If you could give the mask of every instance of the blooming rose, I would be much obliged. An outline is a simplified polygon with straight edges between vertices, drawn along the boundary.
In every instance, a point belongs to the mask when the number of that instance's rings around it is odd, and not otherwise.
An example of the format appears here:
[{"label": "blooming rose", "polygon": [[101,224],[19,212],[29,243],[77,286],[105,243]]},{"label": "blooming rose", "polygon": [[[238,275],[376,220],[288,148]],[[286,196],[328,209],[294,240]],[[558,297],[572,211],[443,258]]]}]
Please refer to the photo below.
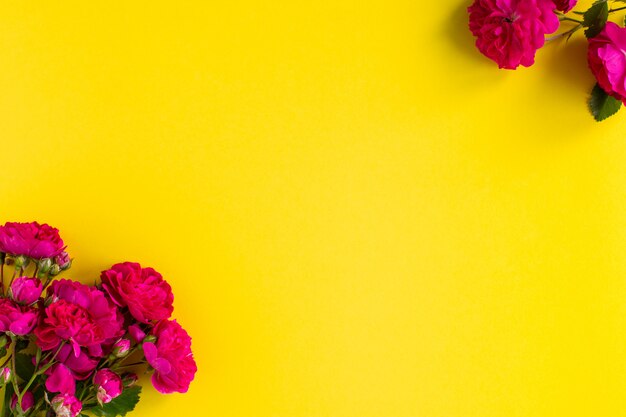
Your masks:
[{"label": "blooming rose", "polygon": [[61,280],[53,282],[48,291],[52,301],[45,309],[43,320],[35,331],[38,345],[44,350],[56,349],[62,341],[67,341],[72,348],[75,357],[79,357],[81,353],[81,347],[87,348],[92,355],[102,355],[102,344],[112,343],[123,334],[123,317],[113,303],[98,289],[71,280]]},{"label": "blooming rose", "polygon": [[600,86],[606,93],[623,102],[626,103],[626,29],[619,26],[612,22],[608,22],[602,32],[589,40],[588,55],[588,61],[590,69],[596,78]]},{"label": "blooming rose", "polygon": [[53,398],[50,402],[52,408],[58,417],[75,417],[79,415],[82,410],[82,404],[77,398],[70,394],[59,394]]},{"label": "blooming rose", "polygon": [[92,381],[97,388],[97,399],[100,405],[108,403],[120,395],[123,389],[122,380],[119,375],[109,369],[105,368],[97,371]]},{"label": "blooming rose", "polygon": [[555,5],[551,0],[477,0],[467,9],[470,14],[469,25],[472,34],[477,37],[476,45],[480,52],[497,63],[500,68],[516,69],[520,64],[527,67],[533,65],[536,51],[544,45],[545,35],[556,31],[559,26],[559,18],[554,12]]},{"label": "blooming rose", "polygon": [[37,323],[38,317],[37,311],[28,307],[20,307],[11,300],[7,298],[0,298],[0,332],[10,331],[15,334],[21,336],[29,334],[33,329]]},{"label": "blooming rose", "polygon": [[[20,404],[22,411],[26,412],[27,411],[34,406],[34,396],[32,392],[30,391],[26,391],[23,396]],[[17,404],[18,398],[14,393],[11,399],[10,408],[14,410],[15,409]]]},{"label": "blooming rose", "polygon": [[153,385],[160,393],[187,392],[197,370],[191,349],[191,339],[187,332],[175,321],[162,320],[153,328],[152,333],[156,338],[155,342],[144,342],[143,347],[146,360],[155,370],[151,380]]},{"label": "blooming rose", "polygon": [[9,253],[15,255],[22,255],[37,259],[44,258],[54,257],[62,252],[64,248],[63,240],[60,238],[58,229],[52,227],[46,224],[40,224],[36,222],[26,223],[17,223],[7,222],[4,226],[0,226],[0,252]]},{"label": "blooming rose", "polygon": [[43,286],[40,280],[36,278],[24,277],[19,277],[13,281],[9,289],[11,298],[17,303],[27,305],[31,304],[38,300],[43,290]]},{"label": "blooming rose", "polygon": [[116,304],[120,306],[127,306],[132,316],[137,320],[143,323],[147,323],[154,320],[160,320],[169,318],[173,310],[173,294],[170,286],[157,271],[151,268],[143,268],[137,263],[126,262],[114,265],[108,270],[101,272],[102,287]]}]

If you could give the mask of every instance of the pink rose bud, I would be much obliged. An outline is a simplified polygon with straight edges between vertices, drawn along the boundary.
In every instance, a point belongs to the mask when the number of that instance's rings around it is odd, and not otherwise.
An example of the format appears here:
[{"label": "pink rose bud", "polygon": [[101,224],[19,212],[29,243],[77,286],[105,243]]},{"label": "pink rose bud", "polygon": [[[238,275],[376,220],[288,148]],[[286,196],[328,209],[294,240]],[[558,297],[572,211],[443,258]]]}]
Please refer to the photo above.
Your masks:
[{"label": "pink rose bud", "polygon": [[140,326],[136,324],[132,324],[134,325],[129,326],[128,331],[130,335],[137,343],[141,343],[146,336],[146,333],[142,330]]},{"label": "pink rose bud", "polygon": [[9,290],[10,297],[16,302],[20,304],[27,305],[34,303],[38,300],[43,290],[43,286],[40,280],[36,278],[24,277],[20,277],[15,279]]},{"label": "pink rose bud", "polygon": [[93,379],[93,383],[97,388],[97,399],[100,405],[108,403],[121,394],[123,387],[122,381],[119,375],[118,375],[109,369],[105,368],[96,372]]},{"label": "pink rose bud", "polygon": [[37,264],[37,271],[38,277],[43,277],[50,269],[52,265],[52,260],[49,258],[41,258]]},{"label": "pink rose bud", "polygon": [[[21,402],[21,408],[23,412],[26,412],[32,408],[34,404],[34,396],[32,392],[31,391],[27,391],[23,396]],[[14,411],[17,405],[18,398],[14,393],[11,399],[10,408]]]},{"label": "pink rose bud", "polygon": [[0,369],[0,385],[3,385],[11,381],[12,372],[10,368],[8,367],[3,367],[1,368]]},{"label": "pink rose bud", "polygon": [[59,394],[52,399],[50,403],[52,408],[58,417],[75,417],[79,415],[82,410],[82,404],[77,398],[70,394]]},{"label": "pink rose bud", "polygon": [[55,264],[58,265],[61,271],[69,269],[71,265],[71,260],[68,253],[64,251],[58,255],[54,258]]},{"label": "pink rose bud", "polygon": [[131,344],[130,340],[126,339],[120,339],[114,344],[112,352],[115,357],[120,358],[127,356],[130,350]]},{"label": "pink rose bud", "polygon": [[138,378],[137,374],[133,373],[125,373],[122,377],[123,386],[126,388],[131,387],[137,383],[138,379]]}]

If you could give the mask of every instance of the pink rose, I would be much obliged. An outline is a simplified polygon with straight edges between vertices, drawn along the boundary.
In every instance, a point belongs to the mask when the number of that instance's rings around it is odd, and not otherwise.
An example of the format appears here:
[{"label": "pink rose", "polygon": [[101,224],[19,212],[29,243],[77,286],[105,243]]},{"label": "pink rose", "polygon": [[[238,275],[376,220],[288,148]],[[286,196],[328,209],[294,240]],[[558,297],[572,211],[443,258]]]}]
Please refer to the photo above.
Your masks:
[{"label": "pink rose", "polygon": [[137,320],[143,323],[147,323],[154,320],[160,320],[169,318],[173,310],[173,294],[170,286],[157,271],[151,268],[143,268],[137,263],[126,262],[114,265],[108,270],[101,272],[102,287],[116,304],[122,307],[127,306],[131,315]]},{"label": "pink rose", "polygon": [[158,323],[151,332],[156,338],[155,342],[144,342],[143,347],[146,360],[155,370],[151,380],[153,385],[160,393],[167,393],[178,392],[183,393],[187,391],[191,382],[194,378],[197,368],[191,349],[191,339],[187,332],[175,321],[163,320]]},{"label": "pink rose", "polygon": [[15,255],[23,255],[28,257],[37,259],[54,257],[63,251],[64,247],[63,240],[60,238],[58,229],[52,227],[46,224],[41,225],[37,222],[25,223],[17,223],[7,222],[4,226],[0,226],[0,252],[9,253]]},{"label": "pink rose", "polygon": [[97,389],[97,399],[100,405],[108,403],[121,394],[123,389],[122,380],[119,375],[109,369],[105,368],[97,371],[93,378],[93,382]]},{"label": "pink rose", "polygon": [[601,33],[589,40],[588,57],[589,67],[596,78],[601,88],[608,94],[621,101],[626,104],[626,29],[619,26],[612,22],[608,22]]},{"label": "pink rose", "polygon": [[559,26],[559,18],[554,12],[555,4],[550,0],[476,0],[468,9],[470,15],[469,26],[472,33],[477,39],[476,45],[480,52],[497,63],[500,68],[516,69],[520,64],[527,67],[534,64],[535,52],[545,44],[545,35],[556,31]]},{"label": "pink rose", "polygon": [[102,344],[112,343],[123,334],[123,317],[113,303],[98,289],[71,280],[60,280],[52,283],[48,291],[52,301],[45,310],[43,320],[35,331],[38,345],[44,350],[56,349],[62,341],[69,342],[76,358],[81,354],[81,347],[86,347],[92,355],[102,355]]},{"label": "pink rose", "polygon": [[79,415],[82,410],[82,404],[77,398],[70,394],[59,394],[53,398],[50,402],[52,408],[56,414],[57,417],[75,417]]},{"label": "pink rose", "polygon": [[21,336],[29,334],[33,329],[37,323],[38,319],[38,315],[37,310],[26,307],[19,306],[11,300],[7,298],[0,298],[0,332],[10,331],[15,334]]},{"label": "pink rose", "polygon": [[131,343],[129,339],[120,339],[114,344],[112,349],[112,353],[115,357],[120,358],[127,356],[129,354],[131,346]]},{"label": "pink rose", "polygon": [[40,280],[36,278],[26,277],[19,277],[14,280],[9,289],[9,294],[12,299],[19,304],[28,305],[32,304],[38,300],[43,290],[43,286]]},{"label": "pink rose", "polygon": [[[34,396],[31,391],[27,391],[23,396],[20,404],[22,411],[26,412],[27,411],[34,406]],[[14,393],[11,399],[10,407],[13,411],[17,405],[18,398]]]},{"label": "pink rose", "polygon": [[566,13],[572,9],[574,8],[577,3],[577,0],[553,0],[557,10],[562,11],[560,12]]}]

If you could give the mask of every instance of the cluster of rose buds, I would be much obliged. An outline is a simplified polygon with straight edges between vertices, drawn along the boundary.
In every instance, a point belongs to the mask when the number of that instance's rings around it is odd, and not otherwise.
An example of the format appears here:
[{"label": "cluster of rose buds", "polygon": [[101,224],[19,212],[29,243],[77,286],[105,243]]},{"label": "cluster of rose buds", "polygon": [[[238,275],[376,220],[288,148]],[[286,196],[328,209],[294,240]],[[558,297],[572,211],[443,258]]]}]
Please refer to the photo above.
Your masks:
[{"label": "cluster of rose buds", "polygon": [[[583,28],[588,41],[588,64],[597,81],[589,101],[589,108],[596,120],[601,121],[616,113],[626,101],[626,28],[608,20],[612,14],[626,9],[626,0],[596,0],[587,11],[572,11],[577,4],[577,0],[476,0],[469,8],[469,27],[476,40],[476,45],[480,52],[497,63],[502,69],[517,69],[520,65],[528,67],[534,64],[537,50],[544,46],[546,40],[567,39]],[[564,31],[546,39],[546,35],[553,34],[563,25],[568,25]]]},{"label": "cluster of rose buds", "polygon": [[57,275],[69,269],[72,263],[57,229],[44,224],[33,223],[7,223],[0,227],[0,387],[4,387],[4,403],[0,416],[46,416],[75,417],[84,412],[110,417],[122,415],[133,409],[139,398],[138,373],[145,372],[152,373],[151,383],[161,393],[186,392],[197,370],[191,349],[191,337],[171,316],[173,311],[173,294],[170,286],[157,271],[130,262],[118,263],[100,274],[100,284],[91,286],[67,279],[54,279]]}]

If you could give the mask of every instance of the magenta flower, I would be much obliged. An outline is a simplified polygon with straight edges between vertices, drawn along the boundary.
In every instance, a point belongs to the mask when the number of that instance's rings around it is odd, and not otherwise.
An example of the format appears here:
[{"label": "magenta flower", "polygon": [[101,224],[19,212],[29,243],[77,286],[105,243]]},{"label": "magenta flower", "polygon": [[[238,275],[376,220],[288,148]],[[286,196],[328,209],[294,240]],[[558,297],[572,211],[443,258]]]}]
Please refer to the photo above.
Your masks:
[{"label": "magenta flower", "polygon": [[38,300],[43,290],[43,286],[40,280],[36,278],[26,277],[19,277],[14,280],[9,289],[9,294],[12,299],[19,304],[28,305],[32,304]]},{"label": "magenta flower", "polygon": [[7,298],[0,298],[0,332],[5,332],[10,331],[17,335],[23,336],[29,334],[33,329],[37,323],[38,319],[38,314],[37,310],[26,307],[22,307],[16,304],[11,300]]},{"label": "magenta flower", "polygon": [[164,320],[157,323],[152,332],[156,338],[156,342],[144,342],[143,347],[146,360],[155,370],[152,379],[153,386],[161,393],[167,393],[178,392],[183,393],[187,391],[191,382],[194,378],[197,368],[191,349],[191,339],[187,332],[175,321]]},{"label": "magenta flower", "polygon": [[545,44],[545,35],[556,31],[559,26],[559,19],[554,12],[555,4],[550,0],[476,0],[467,10],[470,14],[469,25],[472,34],[477,38],[476,45],[480,52],[497,63],[500,68],[515,69],[520,65],[528,67],[534,64],[536,51]]},{"label": "magenta flower", "polygon": [[123,317],[110,300],[106,298],[103,292],[93,287],[69,280],[54,281],[48,290],[51,297],[52,303],[46,307],[42,321],[35,331],[38,345],[44,350],[55,349],[64,340],[72,346],[75,358],[81,354],[81,347],[88,348],[91,354],[102,354],[102,344],[112,342],[123,334]]},{"label": "magenta flower", "polygon": [[170,286],[157,271],[151,268],[143,268],[137,263],[126,262],[114,265],[108,270],[101,272],[102,287],[116,304],[122,307],[127,306],[131,315],[137,320],[143,323],[147,323],[151,321],[167,319],[171,316],[173,309],[173,294]]},{"label": "magenta flower", "polygon": [[70,394],[59,394],[53,398],[50,402],[52,408],[56,414],[57,417],[75,417],[79,415],[82,410],[82,404],[77,398]]},{"label": "magenta flower", "polygon": [[12,374],[11,368],[9,367],[3,367],[1,368],[0,369],[0,384],[6,384],[6,383],[10,382]]},{"label": "magenta flower", "polygon": [[74,395],[76,386],[74,374],[72,372],[68,367],[60,363],[54,365],[46,371],[48,377],[45,383],[46,389],[51,392],[58,392],[64,394],[69,394]]},{"label": "magenta flower", "polygon": [[[34,405],[34,394],[30,391],[26,391],[23,396],[20,404],[22,411],[26,412],[31,409]],[[11,399],[10,407],[13,411],[17,405],[18,398],[14,393]]]},{"label": "magenta flower", "polygon": [[7,222],[4,226],[0,226],[0,252],[9,253],[15,255],[22,255],[37,259],[54,257],[62,252],[64,248],[63,240],[60,238],[58,229],[52,227],[46,224],[40,224],[36,222],[26,223],[17,223]]},{"label": "magenta flower", "polygon": [[572,9],[574,8],[577,3],[577,0],[553,0],[557,10],[562,11],[560,12],[566,13]]},{"label": "magenta flower", "polygon": [[100,405],[108,403],[121,394],[123,389],[122,380],[119,375],[109,369],[105,368],[97,371],[92,381],[97,388],[97,399]]},{"label": "magenta flower", "polygon": [[596,78],[601,88],[608,94],[621,101],[626,104],[626,29],[619,26],[612,22],[608,22],[602,32],[589,40],[588,55],[588,61],[590,69]]}]

